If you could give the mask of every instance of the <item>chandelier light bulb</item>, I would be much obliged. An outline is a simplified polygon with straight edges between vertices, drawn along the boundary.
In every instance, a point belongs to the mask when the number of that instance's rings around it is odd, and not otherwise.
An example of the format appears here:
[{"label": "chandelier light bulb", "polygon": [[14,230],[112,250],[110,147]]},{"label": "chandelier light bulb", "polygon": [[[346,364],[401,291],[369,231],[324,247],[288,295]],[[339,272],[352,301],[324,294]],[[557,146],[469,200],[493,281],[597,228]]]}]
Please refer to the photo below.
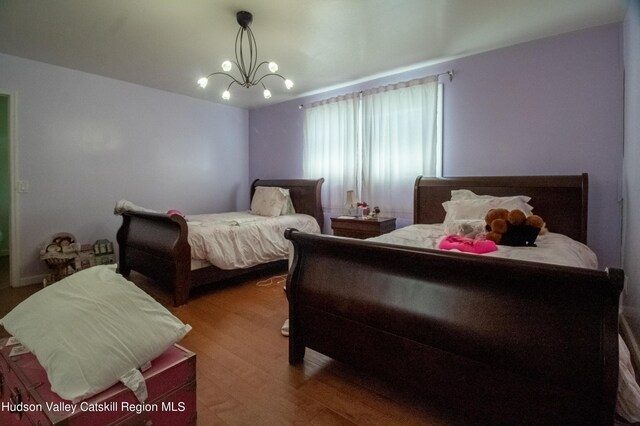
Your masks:
[{"label": "chandelier light bulb", "polygon": [[229,61],[227,60],[223,62],[221,66],[224,72],[229,72],[232,68],[232,63]]},{"label": "chandelier light bulb", "polygon": [[208,82],[208,78],[204,77],[201,77],[197,82],[198,85],[204,89],[207,86]]},{"label": "chandelier light bulb", "polygon": [[274,62],[269,62],[268,67],[271,72],[274,73],[277,71],[278,71],[278,65]]},{"label": "chandelier light bulb", "polygon": [[230,98],[230,92],[227,90],[225,90],[222,95],[222,99],[227,100],[231,99]]},{"label": "chandelier light bulb", "polygon": [[291,89],[294,85],[294,84],[290,79],[286,79],[284,82],[285,85],[287,89]]},{"label": "chandelier light bulb", "polygon": [[263,93],[264,94],[264,98],[266,99],[270,99],[272,95],[270,91],[267,89],[265,89]]}]

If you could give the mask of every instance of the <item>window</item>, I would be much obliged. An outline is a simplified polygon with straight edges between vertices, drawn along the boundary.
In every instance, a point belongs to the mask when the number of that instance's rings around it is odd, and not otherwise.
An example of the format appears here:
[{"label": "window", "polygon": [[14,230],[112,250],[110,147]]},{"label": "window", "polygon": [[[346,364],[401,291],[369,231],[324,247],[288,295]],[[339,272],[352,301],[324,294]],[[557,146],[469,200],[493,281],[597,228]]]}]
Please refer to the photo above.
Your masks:
[{"label": "window", "polygon": [[313,104],[305,112],[305,140],[303,164],[305,176],[311,178],[324,177],[323,204],[328,214],[340,214],[344,212],[346,190],[355,190],[359,199],[380,207],[383,215],[411,219],[413,204],[413,183],[418,175],[438,175],[441,162],[440,95],[441,89],[435,76],[392,85],[331,99]]}]

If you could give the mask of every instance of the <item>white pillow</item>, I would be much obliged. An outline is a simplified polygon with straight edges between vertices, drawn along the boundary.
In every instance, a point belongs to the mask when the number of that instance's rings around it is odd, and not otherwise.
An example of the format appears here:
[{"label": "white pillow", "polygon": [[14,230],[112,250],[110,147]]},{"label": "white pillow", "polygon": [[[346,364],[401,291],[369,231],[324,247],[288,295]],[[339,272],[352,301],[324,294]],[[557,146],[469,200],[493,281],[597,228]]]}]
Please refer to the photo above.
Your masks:
[{"label": "white pillow", "polygon": [[283,203],[282,209],[280,213],[280,215],[284,215],[295,214],[296,212],[292,201],[288,189],[284,189],[287,193],[286,199],[284,205]]},{"label": "white pillow", "polygon": [[285,189],[277,187],[263,187],[257,186],[251,204],[251,213],[254,214],[264,216],[279,216],[286,205],[286,200],[289,195],[289,191]]},{"label": "white pillow", "polygon": [[517,196],[513,197],[501,197],[481,198],[469,200],[447,201],[442,204],[446,212],[444,223],[445,230],[450,228],[456,221],[465,220],[483,220],[489,210],[497,208],[503,208],[509,210],[517,209],[522,210],[529,217],[532,213],[533,207],[523,201]]},{"label": "white pillow", "polygon": [[[0,320],[0,324],[34,354],[46,371],[53,390],[62,398],[75,403],[110,387],[122,378],[139,375],[137,369],[162,354],[166,349],[179,340],[191,329],[139,288],[115,272],[115,265],[100,265],[78,272],[36,293],[21,303]],[[144,380],[136,385],[144,387]]]},{"label": "white pillow", "polygon": [[[494,198],[507,199],[511,199],[515,197],[513,196],[505,197],[497,197],[489,195],[480,195],[476,194],[470,190],[466,189],[462,189],[458,190],[451,190],[451,201],[469,200],[478,199],[487,199]],[[528,203],[532,197],[530,197],[523,195],[514,196],[523,202]]]}]

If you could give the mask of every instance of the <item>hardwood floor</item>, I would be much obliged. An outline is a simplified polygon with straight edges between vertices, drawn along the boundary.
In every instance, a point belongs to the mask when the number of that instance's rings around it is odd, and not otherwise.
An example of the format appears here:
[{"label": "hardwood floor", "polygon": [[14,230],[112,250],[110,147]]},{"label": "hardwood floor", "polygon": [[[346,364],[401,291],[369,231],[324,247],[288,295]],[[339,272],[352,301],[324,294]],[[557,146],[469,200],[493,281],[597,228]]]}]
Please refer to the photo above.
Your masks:
[{"label": "hardwood floor", "polygon": [[304,363],[296,366],[288,365],[288,339],[280,334],[280,328],[287,317],[288,307],[281,283],[264,286],[265,277],[242,282],[216,289],[197,289],[188,304],[178,308],[170,307],[170,293],[151,285],[149,281],[139,275],[132,275],[132,280],[166,306],[179,318],[194,328],[180,343],[197,353],[198,409],[198,425],[222,424],[280,425],[291,424],[334,425],[375,425],[408,424],[441,425],[462,424],[461,420],[445,410],[429,407],[401,389],[395,389],[387,384],[311,350],[307,350]]},{"label": "hardwood floor", "polygon": [[[304,363],[293,367],[288,364],[288,339],[280,334],[280,329],[287,316],[288,307],[281,283],[264,286],[265,277],[233,283],[222,288],[205,288],[196,290],[187,304],[178,308],[172,308],[170,292],[155,286],[143,276],[133,273],[130,279],[153,296],[193,329],[180,343],[197,354],[197,377],[198,425],[278,425],[299,424],[322,425],[390,425],[394,424],[433,425],[463,424],[463,420],[455,418],[455,410],[443,410],[417,399],[412,395],[311,350],[307,350]],[[0,317],[25,298],[42,288],[41,284],[27,287],[0,289]],[[0,328],[0,335],[6,332]]]},{"label": "hardwood floor", "polygon": [[[35,284],[33,285],[25,286],[13,288],[11,287],[0,288],[0,318],[4,317],[10,310],[28,297],[42,288],[42,284]],[[5,337],[6,335],[4,330],[0,325],[0,337]]]}]

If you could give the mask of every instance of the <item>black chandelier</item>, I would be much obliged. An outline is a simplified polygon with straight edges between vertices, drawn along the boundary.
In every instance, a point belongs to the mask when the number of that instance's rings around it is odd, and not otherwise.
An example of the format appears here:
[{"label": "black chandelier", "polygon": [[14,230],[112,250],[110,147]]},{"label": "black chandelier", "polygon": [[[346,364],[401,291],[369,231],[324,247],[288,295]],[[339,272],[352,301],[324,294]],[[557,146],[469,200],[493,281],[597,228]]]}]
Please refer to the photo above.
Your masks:
[{"label": "black chandelier", "polygon": [[[224,75],[232,79],[231,83],[223,93],[221,97],[225,100],[229,100],[231,95],[229,90],[234,83],[246,88],[261,84],[264,89],[263,94],[266,100],[271,98],[271,93],[262,81],[265,77],[275,76],[280,77],[284,82],[286,88],[291,89],[294,85],[292,81],[276,73],[278,66],[275,62],[269,62],[265,61],[258,63],[257,52],[257,43],[250,27],[253,18],[251,13],[246,11],[240,11],[236,13],[237,21],[240,26],[236,36],[235,45],[235,61],[225,60],[221,65],[223,72],[215,72],[199,79],[197,83],[203,88],[207,86],[209,78],[215,75]],[[257,76],[258,70],[266,63],[270,72],[265,74],[260,77]],[[234,63],[240,74],[239,79],[228,73],[232,70]],[[248,64],[245,60],[244,54],[247,47],[249,52],[249,59]]]}]

